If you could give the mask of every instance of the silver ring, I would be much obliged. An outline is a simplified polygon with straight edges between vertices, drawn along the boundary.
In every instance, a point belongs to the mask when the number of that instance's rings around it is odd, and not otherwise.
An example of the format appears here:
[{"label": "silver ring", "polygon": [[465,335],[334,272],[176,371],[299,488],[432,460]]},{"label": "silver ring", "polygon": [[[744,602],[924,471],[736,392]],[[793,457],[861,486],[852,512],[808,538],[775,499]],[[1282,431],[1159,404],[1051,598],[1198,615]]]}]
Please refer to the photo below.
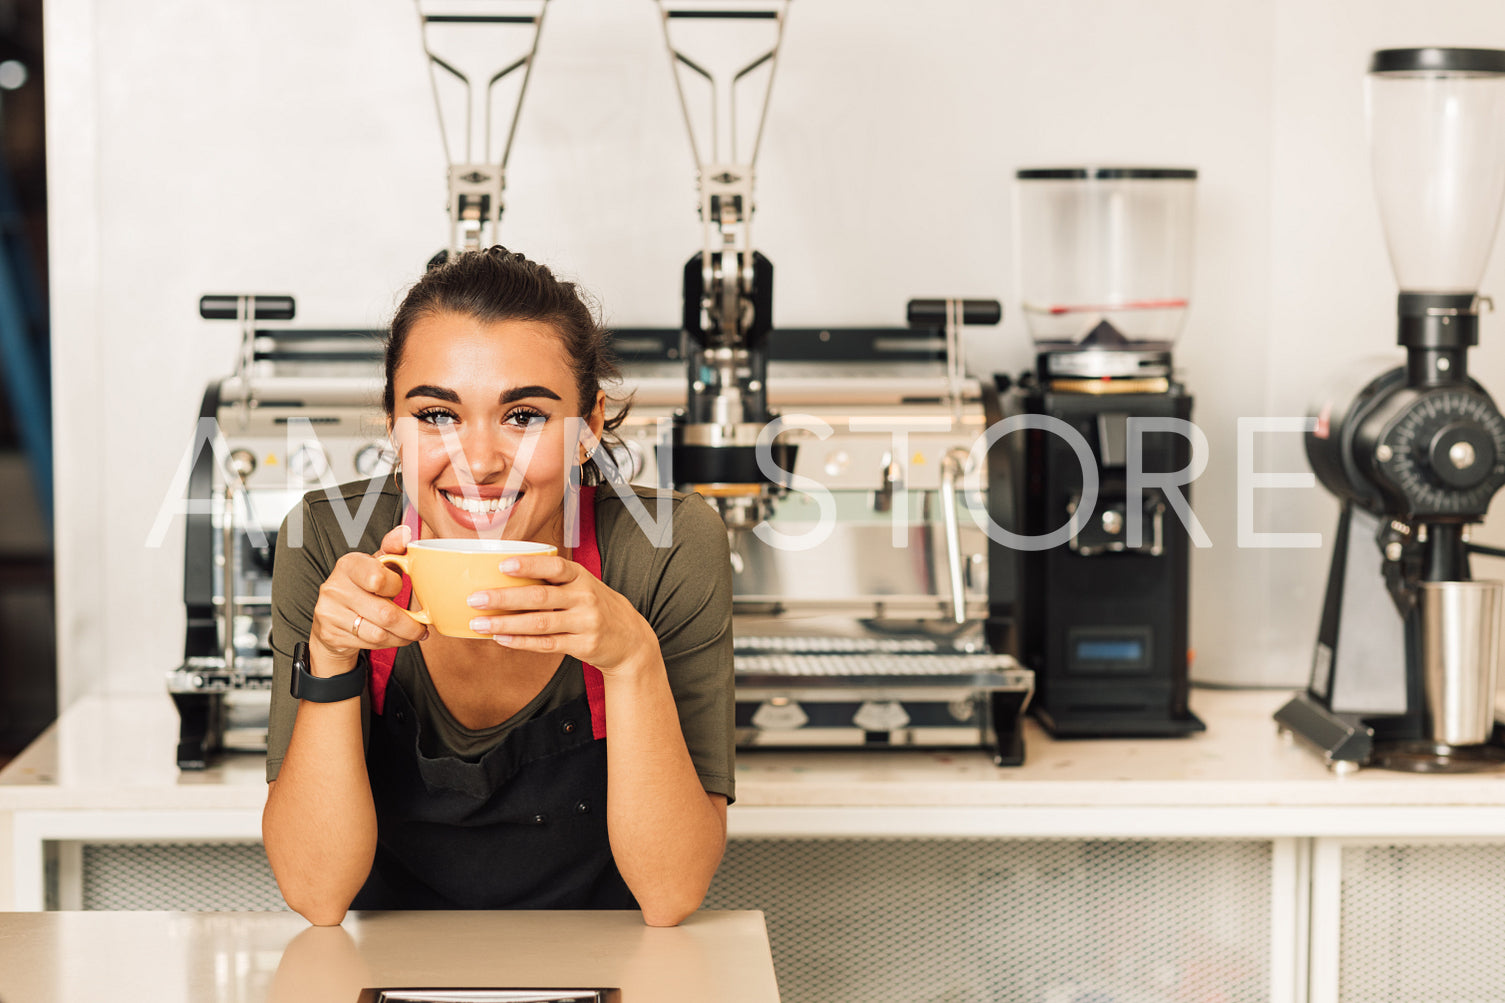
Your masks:
[{"label": "silver ring", "polygon": [[357,615],[353,623],[351,630],[352,634],[358,637],[358,631],[363,622],[363,618],[361,615]]}]

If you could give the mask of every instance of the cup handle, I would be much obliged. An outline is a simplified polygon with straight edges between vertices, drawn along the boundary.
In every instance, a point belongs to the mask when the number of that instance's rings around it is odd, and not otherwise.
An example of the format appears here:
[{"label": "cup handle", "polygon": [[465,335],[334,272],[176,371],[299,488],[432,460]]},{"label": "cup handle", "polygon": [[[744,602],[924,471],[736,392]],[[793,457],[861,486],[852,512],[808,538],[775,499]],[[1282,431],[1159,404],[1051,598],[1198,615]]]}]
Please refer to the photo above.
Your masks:
[{"label": "cup handle", "polygon": [[[409,555],[404,554],[379,554],[376,559],[384,565],[410,577]],[[432,620],[428,609],[416,611],[402,610],[418,623],[427,626],[432,625]]]}]

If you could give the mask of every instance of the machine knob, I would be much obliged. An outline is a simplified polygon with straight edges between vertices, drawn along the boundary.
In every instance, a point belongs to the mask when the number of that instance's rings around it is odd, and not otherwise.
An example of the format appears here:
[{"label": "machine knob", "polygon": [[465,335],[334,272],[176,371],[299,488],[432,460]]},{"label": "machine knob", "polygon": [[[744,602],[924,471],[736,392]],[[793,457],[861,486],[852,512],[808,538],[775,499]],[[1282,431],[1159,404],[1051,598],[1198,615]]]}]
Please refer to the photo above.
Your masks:
[{"label": "machine knob", "polygon": [[1483,482],[1490,474],[1495,461],[1493,442],[1484,429],[1473,423],[1454,422],[1438,430],[1431,439],[1428,452],[1431,466],[1439,480],[1451,487],[1464,489],[1471,488]]},{"label": "machine knob", "polygon": [[361,477],[373,477],[389,473],[394,467],[397,457],[390,445],[385,442],[373,441],[360,449],[356,454],[354,460],[354,468]]},{"label": "machine knob", "polygon": [[890,732],[905,728],[910,722],[910,716],[900,701],[866,701],[859,706],[852,719],[853,725],[865,731],[874,732]]},{"label": "machine knob", "polygon": [[760,730],[776,731],[795,730],[804,726],[810,719],[798,702],[787,697],[776,697],[761,703],[750,720],[754,727]]},{"label": "machine knob", "polygon": [[243,481],[253,473],[258,465],[255,456],[250,450],[239,448],[232,451],[229,455],[229,464],[230,470],[239,479]]},{"label": "machine knob", "polygon": [[327,455],[321,446],[315,443],[307,443],[297,448],[289,458],[289,470],[296,477],[303,481],[316,480],[321,479],[329,470],[329,463]]}]

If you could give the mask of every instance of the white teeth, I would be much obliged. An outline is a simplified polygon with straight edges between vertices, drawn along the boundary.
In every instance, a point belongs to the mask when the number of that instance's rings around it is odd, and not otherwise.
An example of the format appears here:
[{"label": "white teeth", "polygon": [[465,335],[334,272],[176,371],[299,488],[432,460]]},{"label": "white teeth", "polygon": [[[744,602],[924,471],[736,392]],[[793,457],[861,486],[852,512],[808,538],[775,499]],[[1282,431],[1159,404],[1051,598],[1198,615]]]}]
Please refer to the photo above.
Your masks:
[{"label": "white teeth", "polygon": [[491,515],[511,507],[517,499],[517,494],[488,499],[459,496],[446,492],[441,492],[444,498],[450,503],[473,514],[486,514]]}]

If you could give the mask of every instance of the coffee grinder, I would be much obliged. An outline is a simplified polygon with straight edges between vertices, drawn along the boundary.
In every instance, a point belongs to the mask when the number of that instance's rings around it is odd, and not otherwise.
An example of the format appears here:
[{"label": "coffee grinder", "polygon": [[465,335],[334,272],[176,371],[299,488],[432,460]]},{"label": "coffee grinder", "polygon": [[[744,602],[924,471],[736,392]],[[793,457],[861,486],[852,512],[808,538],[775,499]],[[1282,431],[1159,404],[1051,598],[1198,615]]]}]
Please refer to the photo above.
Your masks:
[{"label": "coffee grinder", "polygon": [[[768,338],[772,328],[773,264],[754,247],[751,232],[757,159],[790,0],[759,0],[713,8],[671,0],[657,0],[666,44],[697,167],[703,246],[685,265],[683,273],[683,354],[687,376],[686,406],[676,413],[672,433],[672,486],[700,493],[717,508],[730,533],[753,529],[767,517],[783,488],[758,460],[760,438],[776,416],[767,405]],[[727,29],[700,33],[701,38],[745,35],[762,26],[771,46],[729,76],[714,73],[684,52],[670,27],[692,28],[697,25]],[[751,147],[739,147],[738,84],[751,84],[760,68],[766,81]],[[709,103],[700,121],[710,124],[699,142],[686,78],[698,78],[707,86]],[[764,444],[777,470],[793,470],[794,448],[786,439]]]},{"label": "coffee grinder", "polygon": [[1035,715],[1057,737],[1172,736],[1201,731],[1205,726],[1188,708],[1189,482],[1193,477],[1191,397],[1173,375],[1171,351],[1187,311],[1193,251],[1195,169],[1083,167],[1018,171],[1018,240],[1024,313],[1038,352],[1036,368],[1016,383],[998,376],[986,397],[989,425],[1000,432],[989,452],[990,505],[995,523],[1007,532],[990,534],[990,640],[1036,673]]},{"label": "coffee grinder", "polygon": [[1505,50],[1419,48],[1376,51],[1365,84],[1374,180],[1391,259],[1398,281],[1398,337],[1406,362],[1318,401],[1305,447],[1314,473],[1342,504],[1309,687],[1275,714],[1281,729],[1310,745],[1337,771],[1368,765],[1420,772],[1490,769],[1505,759],[1493,721],[1502,584],[1471,579],[1469,552],[1495,552],[1468,542],[1469,525],[1482,522],[1505,477],[1505,419],[1483,387],[1467,373],[1467,349],[1478,342],[1479,282],[1492,247],[1505,193]]}]

